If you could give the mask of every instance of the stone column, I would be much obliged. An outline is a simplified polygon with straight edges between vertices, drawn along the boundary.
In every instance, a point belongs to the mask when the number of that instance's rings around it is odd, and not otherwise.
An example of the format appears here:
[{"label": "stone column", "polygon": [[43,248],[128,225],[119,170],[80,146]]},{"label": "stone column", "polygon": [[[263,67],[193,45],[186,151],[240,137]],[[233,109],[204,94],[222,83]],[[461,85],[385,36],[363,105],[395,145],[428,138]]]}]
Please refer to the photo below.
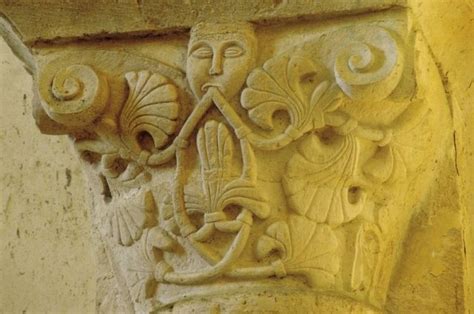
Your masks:
[{"label": "stone column", "polygon": [[[445,153],[452,143],[453,119],[437,67],[402,0],[341,1],[304,5],[287,1],[255,4],[251,1],[235,4],[229,0],[201,4],[192,2],[161,4],[151,2],[67,4],[55,0],[51,5],[4,3],[0,8],[6,16],[2,24],[4,36],[34,76],[34,117],[43,134],[69,134],[88,178],[93,224],[103,273],[114,277],[99,281],[98,312],[238,312],[242,311],[311,312],[380,312],[394,306],[386,298],[412,257],[404,246],[413,230],[410,224],[422,224],[419,213],[431,206],[439,206],[440,197],[431,195],[450,185],[438,182],[440,177],[455,171]],[[453,250],[453,268],[462,279],[462,261],[459,244]],[[462,241],[456,229],[450,242]]]}]

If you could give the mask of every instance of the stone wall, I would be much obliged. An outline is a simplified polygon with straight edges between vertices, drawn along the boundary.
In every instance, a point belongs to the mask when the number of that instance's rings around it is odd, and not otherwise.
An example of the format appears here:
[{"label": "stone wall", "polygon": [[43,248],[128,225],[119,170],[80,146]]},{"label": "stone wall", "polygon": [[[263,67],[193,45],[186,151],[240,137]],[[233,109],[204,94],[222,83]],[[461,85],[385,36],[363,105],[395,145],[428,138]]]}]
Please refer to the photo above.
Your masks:
[{"label": "stone wall", "polygon": [[41,134],[35,124],[32,114],[32,78],[25,70],[20,60],[15,57],[4,41],[0,38],[0,187],[0,280],[0,312],[7,313],[52,312],[93,312],[95,295],[95,262],[90,239],[89,210],[84,198],[85,192],[84,179],[67,137],[50,137]]},{"label": "stone wall", "polygon": [[466,258],[466,273],[465,286],[466,307],[474,311],[474,193],[472,193],[474,185],[474,109],[474,62],[472,57],[474,53],[474,43],[472,39],[472,35],[474,28],[474,1],[470,0],[446,1],[441,0],[431,1],[412,0],[412,5],[415,19],[420,26],[429,44],[440,71],[444,78],[445,89],[450,98],[455,125],[455,132],[452,140],[456,142],[455,154],[458,174],[457,179],[460,189],[461,197],[458,205],[461,209],[464,229],[464,250]]}]

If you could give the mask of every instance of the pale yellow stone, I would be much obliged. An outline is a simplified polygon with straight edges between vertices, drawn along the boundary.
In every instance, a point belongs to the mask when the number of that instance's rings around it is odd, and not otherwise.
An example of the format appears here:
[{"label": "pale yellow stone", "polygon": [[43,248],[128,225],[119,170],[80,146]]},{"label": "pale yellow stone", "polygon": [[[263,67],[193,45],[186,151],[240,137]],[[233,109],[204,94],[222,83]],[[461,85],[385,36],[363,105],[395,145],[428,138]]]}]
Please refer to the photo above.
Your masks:
[{"label": "pale yellow stone", "polygon": [[[46,134],[70,134],[88,179],[93,239],[98,265],[84,264],[85,269],[98,271],[96,310],[100,312],[293,312],[468,312],[473,303],[472,172],[472,62],[457,54],[473,54],[469,34],[471,3],[461,1],[448,9],[445,3],[410,2],[413,12],[397,1],[339,2],[302,7],[285,1],[259,4],[225,2],[213,8],[195,2],[159,6],[148,1],[118,4],[100,23],[96,21],[110,5],[100,3],[91,5],[86,15],[73,4],[65,6],[56,1],[48,10],[28,2],[4,3],[0,7],[14,27],[3,21],[3,35],[34,77],[33,113],[40,129]],[[460,28],[455,38],[432,27],[443,7],[455,13],[443,14],[445,20]],[[7,309],[20,309],[12,288],[2,286],[9,294]],[[35,18],[48,16],[51,23],[32,28]],[[140,38],[144,35],[164,34],[174,30],[166,36]],[[106,41],[102,30],[115,39]],[[50,309],[59,311],[65,302]],[[35,9],[31,17],[24,13]],[[449,42],[455,49],[444,47]]]},{"label": "pale yellow stone", "polygon": [[31,102],[33,97],[31,76],[26,72],[21,63],[12,53],[4,41],[0,38],[0,181],[0,313],[41,312],[94,312],[96,263],[90,233],[89,207],[86,202],[83,175],[70,143],[66,137],[51,137],[42,135],[36,127],[32,114]]}]

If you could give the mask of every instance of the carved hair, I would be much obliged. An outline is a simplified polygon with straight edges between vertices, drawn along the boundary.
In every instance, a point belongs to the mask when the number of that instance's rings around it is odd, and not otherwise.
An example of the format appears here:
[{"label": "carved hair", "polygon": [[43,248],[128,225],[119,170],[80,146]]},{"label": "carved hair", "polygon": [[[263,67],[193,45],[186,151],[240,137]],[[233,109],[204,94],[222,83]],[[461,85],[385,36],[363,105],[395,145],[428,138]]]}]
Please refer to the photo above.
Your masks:
[{"label": "carved hair", "polygon": [[218,34],[236,33],[240,33],[245,36],[255,38],[255,30],[253,24],[245,22],[227,23],[210,23],[202,22],[195,25],[191,30],[190,34],[191,36],[191,41],[196,36],[210,36]]}]

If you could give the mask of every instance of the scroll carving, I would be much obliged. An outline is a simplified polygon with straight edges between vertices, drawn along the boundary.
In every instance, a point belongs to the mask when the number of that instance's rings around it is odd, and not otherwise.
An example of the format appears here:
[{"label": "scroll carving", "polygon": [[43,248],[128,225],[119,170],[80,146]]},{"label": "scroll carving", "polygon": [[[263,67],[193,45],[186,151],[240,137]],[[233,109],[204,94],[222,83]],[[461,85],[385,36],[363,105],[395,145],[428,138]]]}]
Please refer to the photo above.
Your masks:
[{"label": "scroll carving", "polygon": [[77,64],[60,69],[52,66],[44,71],[38,81],[40,82],[39,90],[41,95],[43,108],[52,119],[59,123],[75,127],[83,127],[93,122],[103,111],[108,103],[109,91],[106,78],[87,65]]},{"label": "scroll carving", "polygon": [[[195,287],[210,285],[218,287],[244,282],[252,289],[269,282],[276,287],[280,285],[275,276],[297,289],[343,296],[382,308],[390,275],[383,274],[385,265],[392,265],[398,256],[387,248],[401,238],[392,221],[409,219],[409,211],[387,212],[395,193],[405,193],[412,173],[425,161],[431,137],[433,108],[411,90],[403,106],[390,98],[406,74],[405,43],[396,32],[374,23],[337,28],[323,34],[270,53],[258,60],[257,37],[254,27],[248,23],[224,24],[200,23],[192,29],[182,68],[187,72],[184,80],[140,65],[107,75],[101,64],[68,64],[64,61],[47,63],[38,79],[44,112],[57,123],[70,127],[76,148],[88,162],[90,174],[99,176],[110,198],[97,206],[107,211],[97,215],[108,221],[108,232],[103,233],[118,277],[124,278],[136,309],[147,311],[163,309],[180,299],[184,290],[192,297]],[[380,121],[374,121],[373,116],[381,116]],[[369,101],[371,108],[361,107]]]},{"label": "scroll carving", "polygon": [[353,99],[360,99],[369,98],[376,102],[389,96],[398,84],[401,76],[403,72],[404,58],[403,54],[399,53],[400,49],[396,39],[389,31],[382,28],[371,28],[357,33],[337,51],[334,66],[335,77],[338,84],[344,92],[347,95]]}]

